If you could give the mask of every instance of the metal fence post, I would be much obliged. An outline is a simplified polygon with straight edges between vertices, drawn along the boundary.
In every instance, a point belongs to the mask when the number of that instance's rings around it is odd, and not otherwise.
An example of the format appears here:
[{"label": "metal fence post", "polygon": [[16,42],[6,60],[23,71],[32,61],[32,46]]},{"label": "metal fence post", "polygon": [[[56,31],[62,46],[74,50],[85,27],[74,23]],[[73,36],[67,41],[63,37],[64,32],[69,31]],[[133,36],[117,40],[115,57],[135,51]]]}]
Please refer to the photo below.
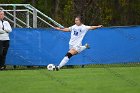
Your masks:
[{"label": "metal fence post", "polygon": [[[42,27],[46,27],[46,25],[48,25],[53,28],[55,27],[50,23],[52,23],[57,26],[63,28],[63,26],[62,25],[58,23],[54,20],[37,9],[29,4],[0,4],[0,7],[5,7],[3,8],[7,16],[5,16],[6,19],[12,23],[13,28],[20,27],[20,28],[25,27],[30,28],[28,27],[32,28],[33,26],[33,28]],[[41,24],[38,25],[37,23],[39,22],[40,23],[41,21]],[[42,24],[47,24],[45,25],[40,25]],[[12,7],[12,9],[10,8],[8,7]],[[5,9],[6,6],[6,11]],[[45,20],[48,19],[47,21]]]},{"label": "metal fence post", "polygon": [[33,9],[33,28],[37,28],[37,13],[36,9]]},{"label": "metal fence post", "polygon": [[14,19],[14,28],[16,28],[16,6],[14,4],[13,8],[14,12],[13,11]]},{"label": "metal fence post", "polygon": [[27,23],[26,27],[29,28],[30,27],[29,20],[29,10],[27,10],[26,15],[26,25]]}]

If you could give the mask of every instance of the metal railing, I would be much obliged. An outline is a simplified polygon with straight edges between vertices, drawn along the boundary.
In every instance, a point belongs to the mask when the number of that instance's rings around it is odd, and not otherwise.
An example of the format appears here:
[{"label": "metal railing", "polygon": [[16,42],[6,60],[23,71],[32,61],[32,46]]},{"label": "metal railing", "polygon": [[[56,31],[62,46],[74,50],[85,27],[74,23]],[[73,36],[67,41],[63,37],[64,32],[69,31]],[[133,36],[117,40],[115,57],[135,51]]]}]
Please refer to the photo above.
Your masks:
[{"label": "metal railing", "polygon": [[[18,27],[22,28],[26,27],[27,28],[45,28],[49,26],[52,27],[54,27],[53,25],[57,25],[56,26],[63,28],[63,26],[62,25],[58,23],[54,20],[37,9],[29,4],[0,4],[0,7],[4,8],[3,9],[4,12],[5,10],[5,16],[6,14],[5,19],[6,19],[11,23],[14,28]],[[52,23],[54,24],[52,25],[51,23]]]}]

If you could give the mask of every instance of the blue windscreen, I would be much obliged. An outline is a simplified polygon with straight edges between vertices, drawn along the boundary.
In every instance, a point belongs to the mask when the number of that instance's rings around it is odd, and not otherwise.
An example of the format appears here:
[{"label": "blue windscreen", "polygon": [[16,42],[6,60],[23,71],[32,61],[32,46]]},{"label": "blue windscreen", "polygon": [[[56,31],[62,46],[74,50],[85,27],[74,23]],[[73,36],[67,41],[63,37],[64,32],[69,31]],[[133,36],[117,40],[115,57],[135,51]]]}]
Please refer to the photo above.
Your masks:
[{"label": "blue windscreen", "polygon": [[[86,42],[90,45],[90,49],[88,49],[76,55],[71,58],[67,65],[74,65],[95,64],[107,64],[135,62],[140,62],[140,26],[132,26],[130,27],[119,27],[101,28],[94,30],[90,30],[86,35],[83,41],[83,46]],[[11,34],[10,32],[10,39],[11,37],[10,46],[7,57],[6,64],[11,65],[25,65],[34,66],[45,66],[51,63],[57,65],[58,65],[65,55],[69,49],[69,45],[68,44],[70,37],[70,32],[64,32],[58,31],[54,29],[42,29],[22,28],[15,28]]]}]

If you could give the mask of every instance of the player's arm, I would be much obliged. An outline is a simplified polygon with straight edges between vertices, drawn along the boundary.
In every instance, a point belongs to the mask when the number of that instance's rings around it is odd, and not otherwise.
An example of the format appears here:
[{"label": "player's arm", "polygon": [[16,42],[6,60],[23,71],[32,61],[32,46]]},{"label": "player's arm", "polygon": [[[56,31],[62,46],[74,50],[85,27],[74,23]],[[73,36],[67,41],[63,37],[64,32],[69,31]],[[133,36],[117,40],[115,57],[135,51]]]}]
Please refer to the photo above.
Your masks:
[{"label": "player's arm", "polygon": [[70,32],[70,29],[68,28],[63,28],[55,27],[56,30],[59,30],[65,32]]},{"label": "player's arm", "polygon": [[0,33],[3,34],[4,33],[8,33],[12,31],[12,29],[9,23],[9,22],[6,21],[3,23],[4,27],[3,29],[0,29]]},{"label": "player's arm", "polygon": [[96,26],[87,26],[88,30],[91,30],[103,27],[103,25],[100,25]]},{"label": "player's arm", "polygon": [[9,22],[6,21],[4,25],[5,27],[4,26],[4,31],[8,32],[6,33],[12,32],[12,29],[9,23]]},{"label": "player's arm", "polygon": [[6,33],[4,30],[0,29],[0,34],[2,34]]}]

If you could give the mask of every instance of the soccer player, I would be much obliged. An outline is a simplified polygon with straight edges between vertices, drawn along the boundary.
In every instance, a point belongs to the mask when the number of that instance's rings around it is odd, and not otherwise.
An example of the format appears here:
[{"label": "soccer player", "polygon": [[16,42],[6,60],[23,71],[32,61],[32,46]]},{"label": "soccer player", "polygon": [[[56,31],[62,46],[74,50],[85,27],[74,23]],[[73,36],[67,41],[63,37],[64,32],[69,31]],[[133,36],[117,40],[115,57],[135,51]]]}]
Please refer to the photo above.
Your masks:
[{"label": "soccer player", "polygon": [[83,47],[82,45],[82,41],[84,37],[88,30],[90,30],[102,27],[102,25],[94,26],[87,26],[83,24],[83,18],[81,16],[77,16],[75,19],[75,25],[72,26],[68,28],[62,28],[56,27],[55,29],[66,32],[71,32],[71,37],[69,43],[69,50],[58,66],[56,66],[56,69],[57,71],[63,66],[67,63],[72,56],[77,54],[83,51],[84,50],[89,48],[89,45],[87,44],[86,43]]}]

